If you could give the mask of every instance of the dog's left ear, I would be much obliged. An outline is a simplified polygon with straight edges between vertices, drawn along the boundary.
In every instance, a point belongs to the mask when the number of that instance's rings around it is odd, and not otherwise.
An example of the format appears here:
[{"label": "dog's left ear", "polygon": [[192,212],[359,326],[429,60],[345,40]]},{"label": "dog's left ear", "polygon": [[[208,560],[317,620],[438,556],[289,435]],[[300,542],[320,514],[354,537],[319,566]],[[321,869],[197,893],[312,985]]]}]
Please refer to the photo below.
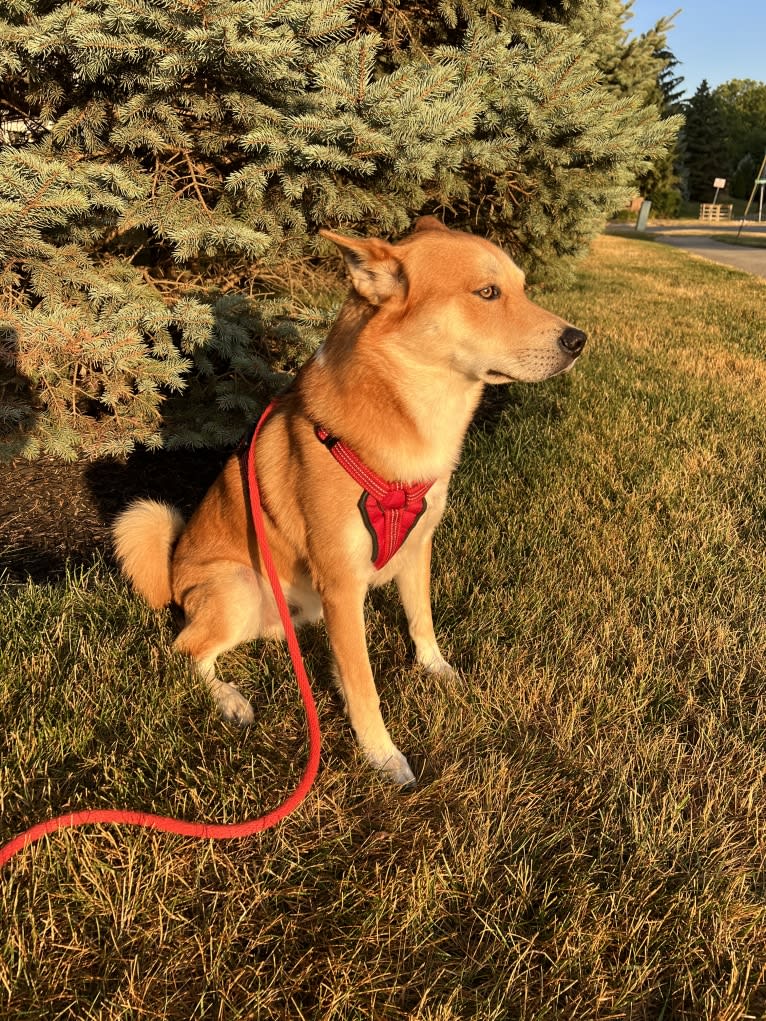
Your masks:
[{"label": "dog's left ear", "polygon": [[322,228],[319,233],[340,248],[355,290],[373,305],[380,305],[397,295],[404,298],[407,291],[406,275],[392,245],[381,239],[375,238],[364,239],[347,237]]}]

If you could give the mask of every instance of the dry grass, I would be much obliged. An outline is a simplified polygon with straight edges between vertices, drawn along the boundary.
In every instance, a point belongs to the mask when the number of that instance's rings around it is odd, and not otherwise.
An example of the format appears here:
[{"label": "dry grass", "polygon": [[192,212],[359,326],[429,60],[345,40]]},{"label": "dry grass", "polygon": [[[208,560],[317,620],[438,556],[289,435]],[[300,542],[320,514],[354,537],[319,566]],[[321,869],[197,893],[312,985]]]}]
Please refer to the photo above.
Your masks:
[{"label": "dry grass", "polygon": [[[766,582],[764,575],[766,380],[762,366],[766,286],[665,247],[603,238],[573,287],[542,295],[541,300],[590,332],[590,345],[573,375],[538,387],[513,387],[471,435],[436,548],[436,627],[462,679],[433,682],[409,665],[400,609],[387,589],[371,598],[371,649],[390,728],[423,780],[411,796],[389,789],[360,762],[331,690],[323,632],[308,630],[303,640],[324,727],[323,767],[309,802],[279,830],[244,842],[210,844],[112,829],[90,829],[53,837],[10,863],[0,888],[0,1017],[101,1019],[286,1019],[455,1021],[459,1019],[757,1018],[766,1016]],[[266,644],[239,650],[225,660],[229,674],[254,696],[258,721],[252,733],[236,734],[212,718],[205,697],[170,651],[171,623],[144,610],[101,564],[60,584],[7,590],[0,605],[0,809],[5,837],[43,816],[74,808],[118,805],[220,820],[243,819],[275,804],[298,775],[303,761],[302,717],[283,650]]]}]

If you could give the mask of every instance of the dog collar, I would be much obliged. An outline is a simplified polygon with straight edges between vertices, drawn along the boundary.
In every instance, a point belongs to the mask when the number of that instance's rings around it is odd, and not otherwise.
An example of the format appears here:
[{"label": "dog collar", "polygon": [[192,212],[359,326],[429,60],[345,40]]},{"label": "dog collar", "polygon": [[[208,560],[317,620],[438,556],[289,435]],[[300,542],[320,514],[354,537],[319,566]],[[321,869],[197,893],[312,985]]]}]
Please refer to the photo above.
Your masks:
[{"label": "dog collar", "polygon": [[315,434],[319,440],[330,452],[335,459],[363,490],[358,505],[363,520],[372,540],[372,560],[376,569],[382,568],[401,547],[427,507],[425,496],[435,480],[425,482],[411,486],[401,482],[388,482],[380,477],[361,461],[357,454],[336,437],[331,435],[319,425],[315,425]]}]

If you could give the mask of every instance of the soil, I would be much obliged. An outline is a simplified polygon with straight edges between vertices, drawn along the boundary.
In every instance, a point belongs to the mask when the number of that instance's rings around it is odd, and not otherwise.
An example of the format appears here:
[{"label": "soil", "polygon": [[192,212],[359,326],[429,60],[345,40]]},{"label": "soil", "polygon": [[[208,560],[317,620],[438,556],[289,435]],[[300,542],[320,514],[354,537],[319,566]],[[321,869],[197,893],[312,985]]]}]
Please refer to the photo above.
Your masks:
[{"label": "soil", "polygon": [[0,571],[6,581],[52,580],[63,575],[67,567],[88,566],[101,553],[111,556],[110,526],[115,516],[134,498],[146,496],[167,500],[187,514],[194,508],[222,467],[229,452],[204,450],[150,453],[142,450],[121,461],[110,459],[69,463],[46,457],[31,462],[20,459],[0,467]]}]

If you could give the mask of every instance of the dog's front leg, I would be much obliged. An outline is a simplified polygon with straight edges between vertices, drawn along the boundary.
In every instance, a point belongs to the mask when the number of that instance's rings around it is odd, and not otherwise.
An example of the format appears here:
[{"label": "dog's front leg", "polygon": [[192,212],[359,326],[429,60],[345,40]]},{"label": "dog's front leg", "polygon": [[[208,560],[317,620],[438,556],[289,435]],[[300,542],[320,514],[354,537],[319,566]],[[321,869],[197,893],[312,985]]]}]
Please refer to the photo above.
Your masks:
[{"label": "dog's front leg", "polygon": [[365,589],[344,586],[322,594],[324,615],[349,718],[362,751],[370,763],[400,785],[409,785],[415,783],[415,777],[405,758],[393,743],[382,718],[378,694],[375,687],[366,644],[364,616],[364,603]]},{"label": "dog's front leg", "polygon": [[430,595],[430,581],[432,542],[430,537],[409,550],[395,579],[407,619],[410,636],[415,646],[416,659],[429,673],[454,674],[453,669],[441,654],[434,632]]}]

